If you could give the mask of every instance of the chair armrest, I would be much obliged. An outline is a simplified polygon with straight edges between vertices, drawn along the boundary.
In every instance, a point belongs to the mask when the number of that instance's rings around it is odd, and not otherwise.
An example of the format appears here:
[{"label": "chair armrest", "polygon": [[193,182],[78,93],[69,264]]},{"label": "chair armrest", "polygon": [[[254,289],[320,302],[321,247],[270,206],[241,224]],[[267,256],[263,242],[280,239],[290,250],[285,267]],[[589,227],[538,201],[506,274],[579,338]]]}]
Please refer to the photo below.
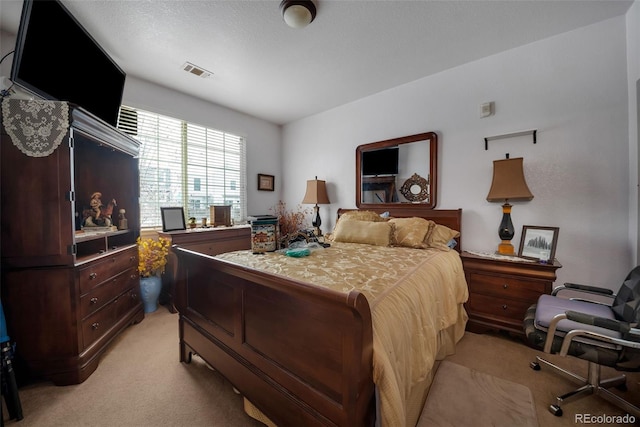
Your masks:
[{"label": "chair armrest", "polygon": [[[573,311],[565,311],[567,312],[558,314],[550,321],[544,348],[544,352],[550,354],[558,323],[565,319],[588,325],[600,327],[618,332],[625,335],[631,332],[632,335],[640,336],[640,330],[631,328],[629,323],[620,321],[613,319],[609,319]],[[627,345],[636,348],[640,348],[640,342],[634,342],[612,337],[596,332],[578,329],[567,332],[562,347],[566,346],[564,356],[568,350],[571,340],[577,336],[586,336],[601,341],[623,345],[628,342],[634,344]]]},{"label": "chair armrest", "polygon": [[[548,330],[549,334],[545,343],[545,352],[550,353],[553,340],[557,324],[561,320],[566,319],[585,324],[600,327],[618,332],[624,335],[629,334],[636,337],[640,337],[640,329],[635,328],[631,328],[629,323],[620,321],[613,319],[608,319],[573,311],[568,311],[564,314],[560,314],[554,317],[551,322]],[[580,329],[570,330],[565,336],[559,353],[562,357],[567,355],[572,341],[579,337],[586,337],[598,341],[630,348],[640,349],[640,342],[627,340],[622,338],[616,338],[593,331]]]},{"label": "chair armrest", "polygon": [[565,290],[569,290],[597,295],[607,296],[608,297],[615,298],[616,294],[610,289],[588,285],[579,284],[567,282],[557,287],[552,291],[552,295],[555,296],[560,292]]},{"label": "chair armrest", "polygon": [[581,337],[586,337],[595,340],[638,350],[640,350],[640,342],[627,340],[620,338],[613,338],[596,332],[576,329],[569,332],[565,336],[559,353],[558,354],[562,356],[566,356],[570,347],[571,342],[576,338]]},{"label": "chair armrest", "polygon": [[613,319],[609,319],[595,316],[579,312],[571,311],[567,311],[566,314],[567,319],[584,324],[595,326],[618,332],[625,335],[629,332],[631,328],[629,323],[620,321]]}]

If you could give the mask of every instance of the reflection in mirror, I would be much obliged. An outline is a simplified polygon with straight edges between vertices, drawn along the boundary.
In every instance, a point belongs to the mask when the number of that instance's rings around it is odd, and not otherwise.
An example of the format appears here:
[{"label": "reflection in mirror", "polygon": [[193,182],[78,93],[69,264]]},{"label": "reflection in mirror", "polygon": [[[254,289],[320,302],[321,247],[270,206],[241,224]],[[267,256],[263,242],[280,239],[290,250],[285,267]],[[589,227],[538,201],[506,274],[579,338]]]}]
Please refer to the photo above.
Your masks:
[{"label": "reflection in mirror", "polygon": [[356,205],[360,208],[384,207],[385,204],[412,203],[427,209],[433,209],[436,205],[437,149],[437,137],[434,132],[420,134],[362,145],[356,149]]}]

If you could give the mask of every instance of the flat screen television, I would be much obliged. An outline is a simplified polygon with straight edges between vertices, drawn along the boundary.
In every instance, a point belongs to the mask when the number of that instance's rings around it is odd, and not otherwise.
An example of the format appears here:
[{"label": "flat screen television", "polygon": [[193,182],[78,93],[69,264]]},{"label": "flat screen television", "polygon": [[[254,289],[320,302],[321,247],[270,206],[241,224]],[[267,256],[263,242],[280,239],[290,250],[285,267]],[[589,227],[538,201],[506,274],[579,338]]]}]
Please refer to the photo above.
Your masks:
[{"label": "flat screen television", "polygon": [[398,174],[398,156],[399,150],[397,147],[391,148],[369,151],[362,151],[362,164],[361,168],[363,175],[367,176],[376,175],[393,175]]},{"label": "flat screen television", "polygon": [[24,0],[11,73],[12,81],[37,96],[49,100],[67,101],[75,104],[111,125],[116,127],[126,74],[110,57],[59,0]]}]

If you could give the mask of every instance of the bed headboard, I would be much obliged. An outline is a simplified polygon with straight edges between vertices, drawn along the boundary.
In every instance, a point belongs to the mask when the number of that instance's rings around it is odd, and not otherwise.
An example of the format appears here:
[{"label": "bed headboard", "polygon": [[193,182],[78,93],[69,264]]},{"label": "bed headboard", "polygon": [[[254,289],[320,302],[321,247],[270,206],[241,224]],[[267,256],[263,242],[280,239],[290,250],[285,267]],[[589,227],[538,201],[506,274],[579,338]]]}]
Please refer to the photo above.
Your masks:
[{"label": "bed headboard", "polygon": [[[459,231],[461,235],[456,239],[458,243],[454,249],[460,253],[462,250],[461,240],[462,234],[461,226],[462,222],[462,209],[442,210],[428,210],[416,208],[411,205],[389,205],[382,208],[363,209],[381,213],[388,212],[391,217],[403,218],[406,217],[419,217],[427,219],[455,230]],[[341,209],[338,209],[338,219],[343,212],[345,212],[358,209]]]}]

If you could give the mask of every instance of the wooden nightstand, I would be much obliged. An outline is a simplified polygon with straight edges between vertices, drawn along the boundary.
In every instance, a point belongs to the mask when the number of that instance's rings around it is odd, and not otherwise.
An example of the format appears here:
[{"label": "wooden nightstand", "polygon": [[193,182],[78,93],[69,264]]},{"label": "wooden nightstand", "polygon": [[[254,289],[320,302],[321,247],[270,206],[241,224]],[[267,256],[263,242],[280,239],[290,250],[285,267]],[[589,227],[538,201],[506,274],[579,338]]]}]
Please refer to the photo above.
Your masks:
[{"label": "wooden nightstand", "polygon": [[553,263],[544,264],[535,262],[515,261],[482,256],[462,251],[461,257],[469,290],[469,300],[465,305],[469,318],[467,325],[467,331],[481,333],[490,330],[502,330],[517,334],[524,335],[523,328],[523,321],[526,311],[530,305],[535,303],[541,294],[549,294],[556,279],[556,270],[562,266],[556,259]]}]

